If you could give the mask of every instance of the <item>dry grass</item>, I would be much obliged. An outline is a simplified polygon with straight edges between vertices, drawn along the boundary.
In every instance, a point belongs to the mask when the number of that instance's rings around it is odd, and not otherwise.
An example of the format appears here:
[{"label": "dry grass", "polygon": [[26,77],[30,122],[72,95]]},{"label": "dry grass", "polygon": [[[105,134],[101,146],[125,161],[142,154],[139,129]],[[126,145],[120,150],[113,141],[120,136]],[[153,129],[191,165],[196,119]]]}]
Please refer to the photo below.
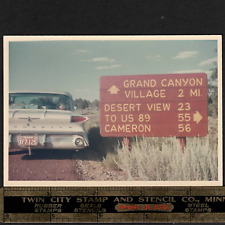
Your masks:
[{"label": "dry grass", "polygon": [[[143,138],[133,138],[131,151],[127,148],[122,148],[121,138],[109,137],[105,138],[100,136],[99,121],[99,115],[97,114],[90,117],[90,120],[85,125],[88,133],[90,144],[90,150],[98,156],[99,160],[101,160],[109,171],[123,171],[125,175],[124,180],[172,181],[205,181],[218,180],[218,138],[217,119],[210,117],[208,119],[208,133],[207,137],[199,137],[187,138],[187,145],[183,154],[180,146],[175,137],[167,138],[159,138],[155,137]],[[113,180],[117,180],[116,176]]]},{"label": "dry grass", "polygon": [[123,148],[119,145],[115,148],[116,152],[115,154],[111,153],[106,156],[103,162],[110,169],[119,169],[125,171],[128,180],[137,180],[160,181],[209,181],[218,179],[218,155],[217,136],[218,138],[217,129],[217,120],[209,117],[209,133],[207,137],[200,138],[196,137],[191,138],[187,138],[187,145],[183,154],[180,146],[175,137],[167,138],[159,138],[155,137],[149,138],[134,138],[131,151],[127,147]]}]

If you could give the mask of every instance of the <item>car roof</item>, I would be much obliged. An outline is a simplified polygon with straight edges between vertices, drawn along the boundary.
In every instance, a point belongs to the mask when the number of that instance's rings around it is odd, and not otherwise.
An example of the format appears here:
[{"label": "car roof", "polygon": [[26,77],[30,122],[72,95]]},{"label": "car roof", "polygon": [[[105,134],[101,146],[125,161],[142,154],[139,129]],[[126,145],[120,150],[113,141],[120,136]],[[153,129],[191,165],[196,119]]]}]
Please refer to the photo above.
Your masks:
[{"label": "car roof", "polygon": [[72,98],[72,96],[69,92],[57,91],[58,92],[54,91],[10,91],[9,94],[25,93],[40,94],[56,94],[65,95],[71,98]]}]

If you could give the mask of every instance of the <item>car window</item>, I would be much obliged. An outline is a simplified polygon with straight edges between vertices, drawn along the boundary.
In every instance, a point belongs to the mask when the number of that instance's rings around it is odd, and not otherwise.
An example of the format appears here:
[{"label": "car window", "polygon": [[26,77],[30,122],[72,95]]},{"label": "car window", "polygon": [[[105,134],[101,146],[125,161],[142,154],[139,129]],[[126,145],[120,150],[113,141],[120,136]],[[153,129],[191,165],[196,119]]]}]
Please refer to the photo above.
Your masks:
[{"label": "car window", "polygon": [[63,110],[72,110],[73,108],[73,102],[71,98],[65,95],[59,94],[53,94],[33,93],[14,93],[9,95],[9,108],[12,109],[42,109]]}]

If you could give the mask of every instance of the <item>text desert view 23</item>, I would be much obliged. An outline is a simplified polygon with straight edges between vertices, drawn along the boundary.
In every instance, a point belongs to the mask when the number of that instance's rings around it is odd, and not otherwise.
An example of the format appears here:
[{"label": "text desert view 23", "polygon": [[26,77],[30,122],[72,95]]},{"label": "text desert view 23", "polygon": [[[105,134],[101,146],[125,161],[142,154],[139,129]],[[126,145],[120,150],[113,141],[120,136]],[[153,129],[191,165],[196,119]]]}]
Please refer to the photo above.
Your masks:
[{"label": "text desert view 23", "polygon": [[4,161],[5,185],[34,185],[38,186],[71,185],[91,186],[102,185],[204,185],[213,186],[222,184],[222,153],[221,88],[221,36],[216,36],[142,37],[76,37],[9,37],[4,37],[4,57],[5,63],[4,72],[5,122],[4,150],[6,156]]}]

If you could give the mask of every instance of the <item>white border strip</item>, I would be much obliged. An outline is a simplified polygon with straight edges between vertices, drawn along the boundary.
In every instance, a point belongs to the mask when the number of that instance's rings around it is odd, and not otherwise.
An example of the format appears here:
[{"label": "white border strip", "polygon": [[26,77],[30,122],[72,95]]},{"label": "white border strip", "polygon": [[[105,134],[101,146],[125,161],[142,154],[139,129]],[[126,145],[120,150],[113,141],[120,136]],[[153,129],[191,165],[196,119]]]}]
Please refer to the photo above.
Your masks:
[{"label": "white border strip", "polygon": [[97,41],[101,40],[108,41],[106,40],[120,41],[124,40],[125,41],[134,40],[138,41],[143,40],[194,40],[222,40],[222,36],[220,35],[194,35],[186,36],[178,35],[158,36],[152,36],[140,35],[134,36],[136,35],[130,36],[123,36],[125,35],[117,36],[83,36],[77,35],[79,36],[4,36],[4,41],[12,41],[16,42],[25,41],[65,41],[71,40],[73,41],[77,40],[84,41]]},{"label": "white border strip", "polygon": [[223,130],[222,123],[223,125],[222,104],[222,36],[216,36],[218,37],[217,47],[217,51],[218,63],[217,61],[218,69],[218,178],[221,183],[222,186],[223,184]]}]

